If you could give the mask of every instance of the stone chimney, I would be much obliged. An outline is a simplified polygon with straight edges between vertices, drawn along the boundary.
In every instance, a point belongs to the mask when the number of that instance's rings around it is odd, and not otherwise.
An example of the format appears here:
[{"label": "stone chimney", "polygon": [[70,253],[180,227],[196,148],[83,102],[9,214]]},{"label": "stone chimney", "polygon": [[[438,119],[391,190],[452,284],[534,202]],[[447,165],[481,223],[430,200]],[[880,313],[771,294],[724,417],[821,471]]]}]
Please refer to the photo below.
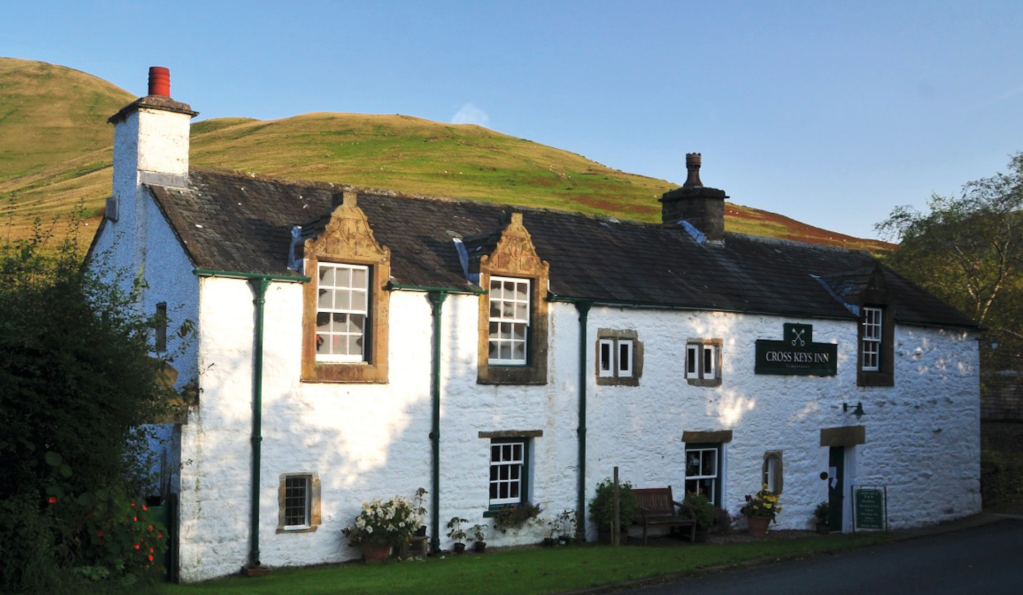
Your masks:
[{"label": "stone chimney", "polygon": [[700,153],[688,153],[686,157],[687,179],[683,186],[667,192],[659,200],[662,204],[662,223],[668,225],[677,225],[684,220],[701,232],[709,244],[724,244],[724,202],[727,197],[724,191],[719,189],[704,187],[699,174],[702,159]]}]

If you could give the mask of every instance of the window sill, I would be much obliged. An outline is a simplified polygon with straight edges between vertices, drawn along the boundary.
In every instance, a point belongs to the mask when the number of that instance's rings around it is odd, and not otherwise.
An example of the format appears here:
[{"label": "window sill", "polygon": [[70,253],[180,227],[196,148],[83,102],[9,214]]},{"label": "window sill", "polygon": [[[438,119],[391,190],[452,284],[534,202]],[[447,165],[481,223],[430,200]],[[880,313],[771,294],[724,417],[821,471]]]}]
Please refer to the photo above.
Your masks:
[{"label": "window sill", "polygon": [[894,375],[890,372],[869,372],[860,370],[857,375],[857,385],[863,387],[890,387],[894,386]]},{"label": "window sill", "polygon": [[317,531],[318,526],[315,525],[311,526],[294,526],[278,527],[275,534],[290,533],[309,533]]},{"label": "window sill", "polygon": [[708,379],[696,378],[688,378],[687,383],[692,386],[707,387],[715,387],[720,386],[722,382],[721,378]]}]

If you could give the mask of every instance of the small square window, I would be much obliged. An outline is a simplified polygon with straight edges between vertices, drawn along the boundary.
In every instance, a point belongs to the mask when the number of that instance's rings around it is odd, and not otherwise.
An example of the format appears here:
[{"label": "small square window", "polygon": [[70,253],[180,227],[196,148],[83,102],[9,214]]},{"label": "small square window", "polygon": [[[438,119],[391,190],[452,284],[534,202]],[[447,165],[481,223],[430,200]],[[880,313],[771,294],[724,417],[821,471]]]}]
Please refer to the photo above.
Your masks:
[{"label": "small square window", "polygon": [[637,386],[642,372],[642,346],[637,337],[637,332],[630,330],[598,329],[598,335],[596,359],[597,385],[614,385]]},{"label": "small square window", "polygon": [[278,533],[287,532],[302,532],[315,531],[320,522],[320,503],[319,499],[320,487],[319,477],[315,474],[284,474],[280,479],[278,498],[279,498]]},{"label": "small square window", "polygon": [[689,384],[703,386],[716,386],[720,384],[721,380],[720,368],[722,343],[720,339],[711,339],[709,340],[691,340],[686,344],[685,367],[685,376]]}]

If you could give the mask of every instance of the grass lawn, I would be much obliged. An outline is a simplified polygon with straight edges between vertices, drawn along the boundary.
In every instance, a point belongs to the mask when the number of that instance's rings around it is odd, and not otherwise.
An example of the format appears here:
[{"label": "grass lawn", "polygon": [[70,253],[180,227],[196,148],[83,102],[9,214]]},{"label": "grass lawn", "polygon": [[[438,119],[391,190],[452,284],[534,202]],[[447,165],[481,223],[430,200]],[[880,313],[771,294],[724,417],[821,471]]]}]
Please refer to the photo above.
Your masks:
[{"label": "grass lawn", "polygon": [[388,593],[447,594],[453,592],[481,594],[530,594],[554,593],[603,585],[622,583],[641,578],[696,572],[709,567],[736,565],[744,562],[784,560],[860,547],[888,541],[888,535],[870,534],[821,536],[736,544],[665,547],[626,546],[618,548],[596,545],[513,550],[476,555],[448,556],[416,561],[396,562],[380,565],[349,564],[323,568],[278,570],[261,578],[233,578],[190,585],[161,585],[156,592],[166,595],[289,593],[304,594],[335,593]]}]

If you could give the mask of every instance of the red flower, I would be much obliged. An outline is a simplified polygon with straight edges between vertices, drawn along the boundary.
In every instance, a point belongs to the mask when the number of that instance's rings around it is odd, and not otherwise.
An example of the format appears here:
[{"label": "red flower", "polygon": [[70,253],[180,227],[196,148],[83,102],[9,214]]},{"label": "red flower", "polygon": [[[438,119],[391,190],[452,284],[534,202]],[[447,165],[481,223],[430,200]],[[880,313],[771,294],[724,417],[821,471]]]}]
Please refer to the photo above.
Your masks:
[{"label": "red flower", "polygon": [[135,502],[131,502],[130,505],[131,507],[135,507]]},{"label": "red flower", "polygon": [[158,533],[157,538],[161,538],[163,537],[162,532],[160,533]]},{"label": "red flower", "polygon": [[153,555],[149,555],[148,558],[149,561],[153,561],[154,560],[154,556]]},{"label": "red flower", "polygon": [[150,553],[154,553],[154,548],[150,547],[149,549]]},{"label": "red flower", "polygon": [[143,511],[147,511],[148,510],[146,505],[142,505],[142,509]]},{"label": "red flower", "polygon": [[50,496],[48,499],[49,504],[55,504],[58,502],[58,498],[54,496]]},{"label": "red flower", "polygon": [[137,522],[138,519],[137,516],[134,516],[133,519],[133,521]]},{"label": "red flower", "polygon": [[139,544],[135,544],[134,547],[136,550],[140,549],[140,545]]},{"label": "red flower", "polygon": [[153,531],[153,525],[149,525],[148,527],[148,531]]},{"label": "red flower", "polygon": [[96,534],[97,536],[102,537],[103,533],[103,531],[101,530],[97,530]]}]

